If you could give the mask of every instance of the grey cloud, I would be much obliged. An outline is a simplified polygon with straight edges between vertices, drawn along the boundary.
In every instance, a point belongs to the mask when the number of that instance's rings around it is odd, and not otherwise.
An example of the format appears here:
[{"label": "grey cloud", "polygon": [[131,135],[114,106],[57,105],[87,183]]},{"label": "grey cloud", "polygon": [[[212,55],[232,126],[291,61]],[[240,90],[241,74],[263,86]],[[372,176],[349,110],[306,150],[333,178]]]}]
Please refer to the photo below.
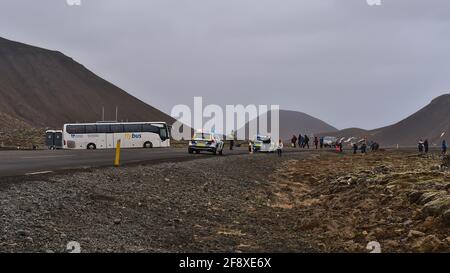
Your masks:
[{"label": "grey cloud", "polygon": [[177,103],[191,104],[194,96],[204,96],[207,103],[224,104],[280,104],[281,108],[306,112],[341,128],[352,126],[371,128],[386,125],[407,116],[436,96],[447,91],[450,84],[450,57],[447,50],[450,46],[450,2],[445,0],[384,0],[382,7],[369,7],[364,0],[133,0],[82,0],[82,7],[68,7],[63,0],[3,0],[0,4],[0,36],[64,52],[100,75],[147,102],[167,112]]}]

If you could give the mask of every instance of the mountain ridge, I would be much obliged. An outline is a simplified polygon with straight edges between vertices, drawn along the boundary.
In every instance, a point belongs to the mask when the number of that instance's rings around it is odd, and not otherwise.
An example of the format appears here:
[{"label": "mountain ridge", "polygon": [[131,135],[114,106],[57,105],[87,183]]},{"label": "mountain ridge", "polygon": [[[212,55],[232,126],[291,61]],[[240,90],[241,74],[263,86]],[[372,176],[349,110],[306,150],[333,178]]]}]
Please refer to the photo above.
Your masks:
[{"label": "mountain ridge", "polygon": [[[354,137],[361,138],[365,137],[372,140],[376,141],[385,146],[415,146],[420,139],[428,139],[432,145],[439,145],[446,135],[450,133],[450,94],[443,94],[431,100],[431,102],[414,113],[394,124],[371,130],[367,130],[359,128],[349,128],[334,132],[329,132],[321,133],[321,135],[328,135],[342,137]],[[440,136],[444,133],[444,137]]]},{"label": "mountain ridge", "polygon": [[174,122],[173,118],[159,110],[147,104],[111,83],[101,78],[81,64],[60,52],[9,40],[0,37],[0,112],[21,120],[35,127],[61,127],[63,123],[76,122],[91,122],[101,120],[103,106],[105,110],[105,120],[115,120],[115,111],[117,105],[119,109],[118,120],[140,121],[144,120]]}]

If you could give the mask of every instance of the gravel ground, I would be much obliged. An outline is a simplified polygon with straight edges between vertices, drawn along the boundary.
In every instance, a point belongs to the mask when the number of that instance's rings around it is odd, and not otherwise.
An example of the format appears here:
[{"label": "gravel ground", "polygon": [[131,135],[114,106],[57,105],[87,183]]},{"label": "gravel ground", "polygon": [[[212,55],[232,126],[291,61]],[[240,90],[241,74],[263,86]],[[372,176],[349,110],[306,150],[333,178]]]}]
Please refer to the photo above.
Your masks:
[{"label": "gravel ground", "polygon": [[295,219],[288,219],[285,210],[267,207],[267,200],[271,197],[269,176],[281,163],[274,154],[268,155],[213,157],[193,161],[146,166],[102,169],[26,180],[22,182],[14,181],[2,184],[0,191],[1,220],[2,235],[0,239],[0,252],[65,252],[68,241],[78,241],[83,251],[90,252],[188,252],[308,251],[312,249],[292,232],[292,224]]},{"label": "gravel ground", "polygon": [[[369,241],[378,240],[386,252],[449,252],[449,229],[444,220],[445,206],[441,212],[422,210],[427,203],[419,201],[427,192],[439,192],[436,198],[448,200],[449,171],[438,168],[439,157],[422,158],[405,154],[381,153],[366,156],[354,155],[340,155],[328,153],[286,153],[280,161],[274,154],[244,155],[206,158],[192,161],[154,165],[99,169],[39,177],[6,179],[0,182],[1,229],[0,252],[67,252],[67,242],[78,241],[83,252],[369,252],[365,247]],[[435,181],[424,186],[423,181]]]}]

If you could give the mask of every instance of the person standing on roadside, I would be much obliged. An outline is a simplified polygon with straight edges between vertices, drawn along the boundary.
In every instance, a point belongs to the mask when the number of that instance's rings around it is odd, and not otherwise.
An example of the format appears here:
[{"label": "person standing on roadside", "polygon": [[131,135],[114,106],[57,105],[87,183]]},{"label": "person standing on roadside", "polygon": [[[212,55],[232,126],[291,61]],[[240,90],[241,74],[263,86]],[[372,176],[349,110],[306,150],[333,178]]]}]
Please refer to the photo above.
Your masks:
[{"label": "person standing on roadside", "polygon": [[442,154],[445,155],[446,155],[447,149],[447,145],[446,140],[443,140],[442,145]]},{"label": "person standing on roadside", "polygon": [[278,157],[281,157],[282,156],[283,144],[282,140],[280,139],[277,147],[277,151]]},{"label": "person standing on roadside", "polygon": [[317,136],[316,135],[314,139],[314,144],[317,151],[318,147],[319,141]]},{"label": "person standing on roadside", "polygon": [[294,134],[291,140],[292,144],[292,145],[295,149],[296,148],[297,140],[297,138]]},{"label": "person standing on roadside", "polygon": [[324,137],[320,137],[320,148],[323,149],[324,145]]},{"label": "person standing on roadside", "polygon": [[361,147],[361,153],[364,154],[366,153],[367,146],[365,142],[364,142]]},{"label": "person standing on roadside", "polygon": [[233,129],[231,132],[230,146],[230,150],[233,150],[234,144],[235,138],[236,140],[236,135]]},{"label": "person standing on roadside", "polygon": [[304,139],[304,147],[303,145],[304,149],[307,145],[308,150],[310,148],[309,145],[309,141],[310,141],[309,137],[305,134]]},{"label": "person standing on roadside", "polygon": [[299,134],[298,140],[298,144],[299,148],[302,148],[303,142],[303,138],[302,134]]},{"label": "person standing on roadside", "polygon": [[424,141],[424,150],[427,155],[429,151],[429,143],[427,139]]},{"label": "person standing on roadside", "polygon": [[356,154],[357,154],[358,147],[357,143],[354,143],[353,146],[353,153]]},{"label": "person standing on roadside", "polygon": [[418,145],[419,153],[423,153],[424,143],[422,139],[420,139]]}]

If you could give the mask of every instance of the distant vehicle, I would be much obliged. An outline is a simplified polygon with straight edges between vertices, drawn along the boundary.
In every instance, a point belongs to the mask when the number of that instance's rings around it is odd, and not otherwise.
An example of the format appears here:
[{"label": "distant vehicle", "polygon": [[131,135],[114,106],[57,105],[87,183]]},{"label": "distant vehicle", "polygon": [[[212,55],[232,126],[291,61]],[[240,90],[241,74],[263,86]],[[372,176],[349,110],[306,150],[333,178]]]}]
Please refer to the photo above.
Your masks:
[{"label": "distant vehicle", "polygon": [[115,148],[118,140],[121,140],[121,148],[147,148],[170,147],[170,133],[169,126],[164,122],[99,122],[95,123],[65,124],[63,128],[63,149],[102,149]]},{"label": "distant vehicle", "polygon": [[267,136],[257,135],[249,142],[250,150],[252,147],[254,152],[275,152],[277,148],[277,143],[273,142],[270,136]]},{"label": "distant vehicle", "polygon": [[213,133],[207,132],[196,132],[189,143],[188,152],[191,154],[195,152],[197,154],[203,151],[210,152],[216,154],[223,155],[224,143],[219,136]]},{"label": "distant vehicle", "polygon": [[337,140],[339,140],[335,137],[327,136],[323,138],[323,142],[325,147],[328,147],[335,148],[337,144]]},{"label": "distant vehicle", "polygon": [[47,130],[46,133],[46,137],[45,144],[47,148],[52,150],[57,149],[62,149],[63,147],[63,131],[61,130]]}]

